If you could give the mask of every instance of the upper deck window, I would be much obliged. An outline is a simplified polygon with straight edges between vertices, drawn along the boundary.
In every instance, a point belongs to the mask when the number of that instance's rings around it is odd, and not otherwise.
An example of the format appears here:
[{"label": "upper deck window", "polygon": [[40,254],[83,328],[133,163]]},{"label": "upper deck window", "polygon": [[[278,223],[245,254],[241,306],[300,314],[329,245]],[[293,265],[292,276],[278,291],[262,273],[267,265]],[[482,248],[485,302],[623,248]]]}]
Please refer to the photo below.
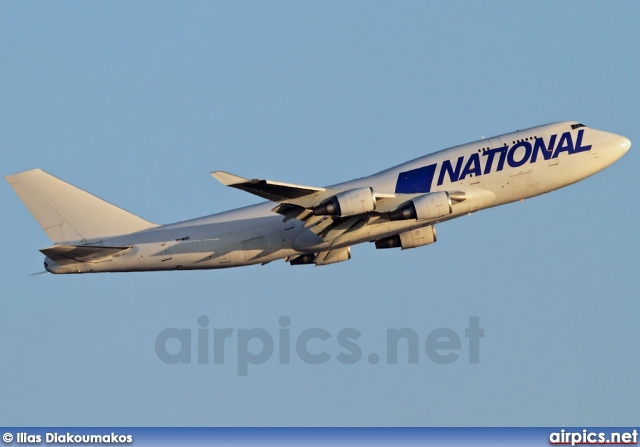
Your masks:
[{"label": "upper deck window", "polygon": [[576,124],[571,125],[572,130],[583,127],[587,127],[584,124],[580,123]]}]

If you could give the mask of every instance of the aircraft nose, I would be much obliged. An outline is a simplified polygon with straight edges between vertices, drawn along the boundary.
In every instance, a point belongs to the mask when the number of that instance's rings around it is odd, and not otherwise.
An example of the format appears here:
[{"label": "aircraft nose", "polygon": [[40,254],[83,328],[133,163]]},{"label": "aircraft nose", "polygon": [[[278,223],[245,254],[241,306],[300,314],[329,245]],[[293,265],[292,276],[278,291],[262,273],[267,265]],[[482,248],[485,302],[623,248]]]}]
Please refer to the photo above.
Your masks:
[{"label": "aircraft nose", "polygon": [[620,148],[622,152],[621,156],[622,155],[625,154],[629,149],[631,145],[631,141],[627,138],[625,137],[621,137]]}]

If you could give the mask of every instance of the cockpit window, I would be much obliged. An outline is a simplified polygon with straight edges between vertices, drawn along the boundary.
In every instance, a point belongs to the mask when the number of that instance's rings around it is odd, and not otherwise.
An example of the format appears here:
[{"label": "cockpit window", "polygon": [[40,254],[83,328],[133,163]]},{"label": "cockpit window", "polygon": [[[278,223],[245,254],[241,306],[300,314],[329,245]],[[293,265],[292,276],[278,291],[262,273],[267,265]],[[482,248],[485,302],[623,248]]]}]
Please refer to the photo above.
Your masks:
[{"label": "cockpit window", "polygon": [[584,124],[580,123],[576,124],[571,125],[572,130],[583,127],[587,127]]}]

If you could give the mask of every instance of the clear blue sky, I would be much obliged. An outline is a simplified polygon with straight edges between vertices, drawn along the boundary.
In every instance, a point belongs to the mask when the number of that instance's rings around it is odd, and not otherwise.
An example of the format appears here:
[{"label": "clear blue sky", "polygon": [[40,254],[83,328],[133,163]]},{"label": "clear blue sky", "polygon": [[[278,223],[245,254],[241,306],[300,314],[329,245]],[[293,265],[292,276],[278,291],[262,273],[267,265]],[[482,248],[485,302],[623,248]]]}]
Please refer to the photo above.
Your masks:
[{"label": "clear blue sky", "polygon": [[[43,268],[40,250],[51,243],[6,183],[0,189],[4,243],[0,266],[0,425],[637,425],[640,365],[638,203],[640,70],[640,2],[350,2],[66,2],[44,3],[3,2],[0,6],[0,145],[2,175],[38,167],[151,221],[168,223],[256,203],[253,196],[221,186],[208,175],[214,169],[302,184],[326,185],[369,174],[438,149],[521,128],[567,119],[624,135],[635,144],[622,160],[590,179],[548,195],[475,214],[438,226],[438,243],[410,251],[376,251],[371,243],[354,247],[350,262],[319,268],[292,267],[281,261],[269,265],[216,271],[29,277]],[[263,328],[277,337],[281,315],[289,316],[292,337],[313,326],[329,331],[334,339],[309,346],[335,357],[324,365],[307,365],[292,355],[291,365],[279,365],[277,355],[239,378],[232,345],[223,363],[168,365],[158,360],[153,343],[164,328],[190,328],[195,336],[200,315],[208,316],[211,328]],[[417,331],[422,345],[432,329],[451,328],[463,338],[459,360],[447,366],[432,363],[421,348],[418,364],[408,364],[404,352],[396,365],[385,364],[385,330],[404,327]],[[361,331],[362,360],[353,366],[338,363],[335,336],[344,327]],[[480,346],[480,364],[470,364],[464,331],[471,316],[478,316],[485,333]],[[384,360],[372,366],[368,354],[379,353]]]}]

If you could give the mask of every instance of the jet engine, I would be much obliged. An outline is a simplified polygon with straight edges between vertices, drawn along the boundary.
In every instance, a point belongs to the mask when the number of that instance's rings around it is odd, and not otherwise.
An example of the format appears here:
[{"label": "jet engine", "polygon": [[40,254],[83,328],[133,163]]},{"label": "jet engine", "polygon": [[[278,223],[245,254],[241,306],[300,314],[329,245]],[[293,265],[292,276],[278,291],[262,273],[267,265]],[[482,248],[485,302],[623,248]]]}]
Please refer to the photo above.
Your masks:
[{"label": "jet engine", "polygon": [[451,199],[447,191],[430,193],[414,198],[406,204],[395,210],[390,213],[390,218],[392,221],[414,219],[419,220],[427,220],[434,219],[448,215],[452,213],[452,208]]},{"label": "jet engine", "polygon": [[350,247],[342,247],[344,248],[339,248],[314,254],[307,254],[301,255],[289,261],[291,265],[299,265],[314,264],[317,266],[326,265],[345,261],[351,259]]},{"label": "jet engine", "polygon": [[403,249],[408,249],[430,244],[437,241],[436,231],[434,226],[431,225],[424,227],[404,232],[375,241],[375,245],[377,249],[383,249],[399,247]]},{"label": "jet engine", "polygon": [[314,254],[304,254],[290,261],[290,265],[304,265],[311,264],[315,263],[316,255]]},{"label": "jet engine", "polygon": [[313,212],[316,216],[320,215],[341,216],[341,217],[362,214],[372,211],[377,207],[372,187],[363,187],[342,192],[325,200],[319,205],[313,208]]},{"label": "jet engine", "polygon": [[346,261],[351,259],[350,247],[344,247],[342,248],[334,249],[327,252],[321,252],[316,255],[315,263],[317,266],[326,265]]}]

